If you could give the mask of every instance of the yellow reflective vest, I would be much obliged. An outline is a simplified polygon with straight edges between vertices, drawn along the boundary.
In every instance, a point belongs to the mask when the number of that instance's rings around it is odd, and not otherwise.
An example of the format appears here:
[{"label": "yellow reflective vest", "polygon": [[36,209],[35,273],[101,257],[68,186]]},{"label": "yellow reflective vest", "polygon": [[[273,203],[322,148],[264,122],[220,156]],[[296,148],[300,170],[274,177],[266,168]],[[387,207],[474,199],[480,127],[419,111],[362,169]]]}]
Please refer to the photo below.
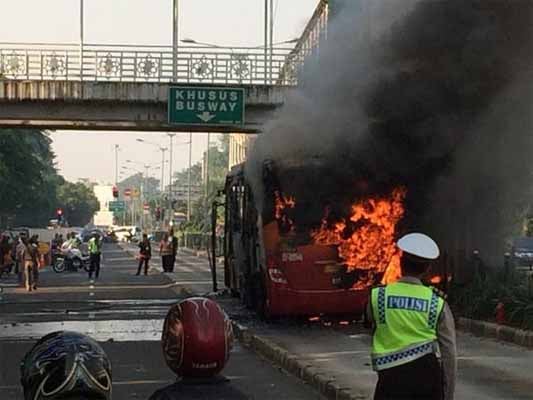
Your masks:
[{"label": "yellow reflective vest", "polygon": [[429,287],[403,282],[397,282],[383,287],[374,288],[371,293],[372,311],[375,323],[375,330],[372,342],[372,360],[373,368],[378,371],[405,364],[431,353],[439,354],[437,339],[437,324],[444,305],[444,300]]}]

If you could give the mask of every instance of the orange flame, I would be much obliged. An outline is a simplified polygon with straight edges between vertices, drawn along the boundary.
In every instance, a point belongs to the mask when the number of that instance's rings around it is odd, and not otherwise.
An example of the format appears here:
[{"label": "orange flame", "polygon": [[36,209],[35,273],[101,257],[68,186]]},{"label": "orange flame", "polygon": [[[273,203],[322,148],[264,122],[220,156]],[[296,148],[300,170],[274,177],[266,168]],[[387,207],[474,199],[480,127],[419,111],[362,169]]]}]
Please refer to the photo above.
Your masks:
[{"label": "orange flame", "polygon": [[[339,255],[349,270],[359,269],[372,271],[373,275],[383,274],[382,283],[390,283],[401,277],[400,264],[401,251],[395,245],[396,226],[404,214],[403,202],[407,191],[402,188],[396,188],[389,197],[385,198],[366,199],[353,205],[351,215],[348,221],[343,220],[332,225],[328,223],[329,210],[326,209],[325,215],[322,221],[322,226],[317,230],[312,232],[311,236],[317,244],[337,246]],[[358,282],[355,286],[364,287],[369,285],[373,282]]]},{"label": "orange flame", "polygon": [[287,209],[291,209],[295,208],[296,202],[294,197],[289,196],[287,197],[283,195],[278,191],[274,191],[275,201],[275,216],[276,220],[284,226],[290,231],[294,229],[294,224],[285,211]]}]

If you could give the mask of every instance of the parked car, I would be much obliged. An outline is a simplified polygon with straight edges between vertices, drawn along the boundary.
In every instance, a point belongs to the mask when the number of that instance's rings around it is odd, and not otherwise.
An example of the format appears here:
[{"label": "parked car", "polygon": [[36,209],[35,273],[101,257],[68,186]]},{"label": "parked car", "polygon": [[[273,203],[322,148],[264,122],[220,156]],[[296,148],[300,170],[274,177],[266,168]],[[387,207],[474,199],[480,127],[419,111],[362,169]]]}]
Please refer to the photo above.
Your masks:
[{"label": "parked car", "polygon": [[533,266],[533,237],[518,237],[513,240],[511,254],[514,265],[519,266]]},{"label": "parked car", "polygon": [[94,234],[98,234],[103,242],[109,242],[111,241],[107,234],[103,231],[99,229],[87,229],[89,230],[84,230],[81,234],[81,238],[84,243],[89,241],[93,235]]}]

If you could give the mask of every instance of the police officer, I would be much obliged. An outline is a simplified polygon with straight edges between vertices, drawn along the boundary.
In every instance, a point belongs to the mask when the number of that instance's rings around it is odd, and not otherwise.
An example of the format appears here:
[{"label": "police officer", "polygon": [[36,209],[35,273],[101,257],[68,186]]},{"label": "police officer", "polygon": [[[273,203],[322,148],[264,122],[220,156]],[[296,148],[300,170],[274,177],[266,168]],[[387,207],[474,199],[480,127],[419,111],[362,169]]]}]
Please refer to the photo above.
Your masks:
[{"label": "police officer", "polygon": [[99,238],[99,235],[95,233],[89,241],[88,244],[88,248],[90,256],[89,279],[92,279],[93,273],[95,274],[95,279],[99,278],[100,267],[101,257],[101,246]]},{"label": "police officer", "polygon": [[419,233],[412,233],[401,238],[396,244],[402,252],[401,261],[402,277],[395,283],[372,289],[367,314],[373,325],[372,365],[379,375],[374,397],[375,400],[412,400],[417,399],[452,400],[454,395],[456,368],[456,353],[455,330],[453,316],[446,302],[436,290],[422,284],[421,277],[427,273],[431,263],[439,257],[439,247],[429,236]]}]

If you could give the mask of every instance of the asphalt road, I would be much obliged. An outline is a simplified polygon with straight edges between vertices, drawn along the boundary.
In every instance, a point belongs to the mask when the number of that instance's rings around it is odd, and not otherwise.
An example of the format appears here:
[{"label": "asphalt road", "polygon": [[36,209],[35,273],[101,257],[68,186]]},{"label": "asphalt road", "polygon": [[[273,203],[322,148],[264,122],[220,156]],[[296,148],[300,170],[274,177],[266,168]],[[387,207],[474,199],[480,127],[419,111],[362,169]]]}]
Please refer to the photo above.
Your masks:
[{"label": "asphalt road", "polygon": [[[149,276],[136,276],[135,247],[106,246],[101,279],[91,285],[86,275],[71,273],[59,274],[49,271],[42,272],[40,288],[32,294],[16,288],[13,279],[0,281],[4,287],[0,308],[0,399],[22,399],[18,383],[18,363],[34,340],[51,331],[66,329],[87,333],[101,343],[113,362],[114,376],[114,399],[147,399],[154,391],[174,384],[174,378],[163,362],[159,342],[163,321],[169,306],[187,295],[209,293],[212,287],[210,269],[206,260],[185,252],[179,254],[174,273],[162,274],[158,258],[154,257]],[[370,367],[369,353],[370,341],[368,333],[360,325],[321,321],[311,323],[289,320],[268,323],[261,322],[229,296],[214,297],[235,320],[274,342],[346,387],[353,387],[364,397],[371,396],[376,378]],[[456,400],[533,399],[533,352],[524,348],[459,333],[458,348],[459,352]],[[282,372],[246,349],[237,345],[228,365],[223,372],[230,382],[208,385],[176,384],[168,389],[181,399],[319,399],[319,395],[299,380]]]},{"label": "asphalt road", "polygon": [[[38,291],[29,293],[16,287],[16,280],[12,278],[0,281],[3,290],[0,302],[0,399],[23,400],[22,392],[19,386],[19,363],[23,356],[31,347],[36,339],[47,333],[62,329],[73,330],[88,334],[100,342],[111,359],[113,367],[113,400],[148,399],[151,394],[163,388],[179,399],[278,399],[297,400],[321,398],[316,392],[297,379],[282,372],[246,349],[236,345],[228,364],[223,372],[224,379],[211,383],[175,382],[175,378],[164,362],[159,343],[164,316],[170,305],[178,301],[192,290],[200,292],[209,291],[209,269],[195,257],[183,254],[174,275],[168,276],[160,272],[156,262],[148,276],[135,276],[136,268],[135,261],[130,254],[115,245],[105,245],[104,258],[100,279],[92,284],[86,274],[78,273],[57,274],[48,269],[42,270]],[[178,283],[173,282],[179,275],[180,279]]]}]

